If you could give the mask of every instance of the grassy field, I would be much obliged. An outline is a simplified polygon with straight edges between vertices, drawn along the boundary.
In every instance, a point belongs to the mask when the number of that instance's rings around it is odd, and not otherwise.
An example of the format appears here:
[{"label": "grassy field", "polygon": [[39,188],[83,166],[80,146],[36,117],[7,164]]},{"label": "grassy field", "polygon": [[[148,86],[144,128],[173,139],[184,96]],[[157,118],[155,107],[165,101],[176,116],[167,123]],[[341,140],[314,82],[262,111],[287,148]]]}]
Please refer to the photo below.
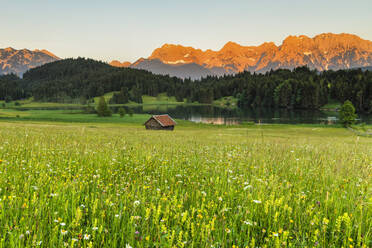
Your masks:
[{"label": "grassy field", "polygon": [[0,247],[250,247],[371,247],[372,211],[371,178],[372,166],[372,139],[356,136],[344,129],[277,125],[253,126],[237,128],[203,126],[179,124],[174,132],[162,131],[147,131],[137,122],[122,124],[60,123],[0,122]]}]

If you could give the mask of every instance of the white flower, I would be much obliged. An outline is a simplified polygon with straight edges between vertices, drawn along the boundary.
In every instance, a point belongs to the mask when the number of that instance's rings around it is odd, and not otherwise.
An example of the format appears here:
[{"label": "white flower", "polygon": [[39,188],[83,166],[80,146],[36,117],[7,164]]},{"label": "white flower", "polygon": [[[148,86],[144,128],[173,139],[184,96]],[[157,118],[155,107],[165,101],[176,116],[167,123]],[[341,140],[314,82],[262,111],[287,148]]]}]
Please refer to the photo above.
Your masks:
[{"label": "white flower", "polygon": [[278,233],[273,233],[273,236],[278,237],[279,236]]},{"label": "white flower", "polygon": [[28,230],[25,232],[28,236],[30,233],[30,231]]},{"label": "white flower", "polygon": [[244,191],[245,190],[252,188],[252,186],[250,185],[248,185],[244,187]]},{"label": "white flower", "polygon": [[137,201],[133,201],[135,202],[133,203],[135,207],[139,205],[140,205],[140,201],[136,200]]},{"label": "white flower", "polygon": [[222,197],[218,197],[218,200],[221,201],[224,199]]},{"label": "white flower", "polygon": [[259,200],[253,200],[254,203],[258,204],[263,203]]},{"label": "white flower", "polygon": [[98,227],[93,227],[92,230],[96,231],[97,229],[98,231]]},{"label": "white flower", "polygon": [[57,219],[55,219],[54,222],[57,223],[60,221]]},{"label": "white flower", "polygon": [[244,224],[252,226],[253,225],[251,221],[247,220],[248,221],[244,221]]},{"label": "white flower", "polygon": [[90,235],[89,234],[85,234],[84,236],[84,240],[89,240],[90,239]]},{"label": "white flower", "polygon": [[63,222],[59,224],[62,226],[64,226],[67,225]]},{"label": "white flower", "polygon": [[118,218],[119,218],[119,214],[115,214],[115,217]]},{"label": "white flower", "polygon": [[61,234],[64,235],[65,235],[69,232],[66,230],[61,230]]},{"label": "white flower", "polygon": [[77,242],[78,240],[79,239],[73,238],[72,237],[72,241]]},{"label": "white flower", "polygon": [[19,237],[19,239],[23,239],[24,238],[24,234],[21,234]]},{"label": "white flower", "polygon": [[131,248],[133,247],[129,244],[126,244],[125,248]]}]

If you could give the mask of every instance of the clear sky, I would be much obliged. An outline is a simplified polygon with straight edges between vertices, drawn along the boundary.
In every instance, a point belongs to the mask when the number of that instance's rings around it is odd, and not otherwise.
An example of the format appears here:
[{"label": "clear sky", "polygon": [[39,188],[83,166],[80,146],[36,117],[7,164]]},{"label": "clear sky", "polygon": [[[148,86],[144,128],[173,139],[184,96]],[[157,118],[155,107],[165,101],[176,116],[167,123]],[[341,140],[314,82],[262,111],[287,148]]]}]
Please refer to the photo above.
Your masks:
[{"label": "clear sky", "polygon": [[274,41],[278,46],[287,35],[298,35],[303,34],[312,37],[317,34],[326,32],[341,33],[353,33],[365,39],[372,40],[372,0],[182,0],[43,0],[0,0],[0,48],[11,47],[18,49],[24,48],[33,49],[47,49],[62,58],[82,56],[107,61],[116,60],[133,62],[140,57],[148,57],[154,49],[166,43],[181,44],[197,48],[219,50],[227,41],[233,41],[243,45],[257,45],[266,41]]}]

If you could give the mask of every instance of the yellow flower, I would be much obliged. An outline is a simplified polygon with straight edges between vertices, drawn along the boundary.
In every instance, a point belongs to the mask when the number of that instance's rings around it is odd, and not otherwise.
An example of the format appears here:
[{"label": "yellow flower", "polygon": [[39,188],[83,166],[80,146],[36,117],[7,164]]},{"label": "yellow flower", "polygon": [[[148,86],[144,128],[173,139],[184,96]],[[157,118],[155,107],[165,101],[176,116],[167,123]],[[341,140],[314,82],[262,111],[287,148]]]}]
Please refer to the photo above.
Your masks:
[{"label": "yellow flower", "polygon": [[146,236],[145,240],[146,238],[146,241],[149,241],[150,237],[151,236]]},{"label": "yellow flower", "polygon": [[349,237],[348,240],[351,242],[353,242],[353,239]]}]

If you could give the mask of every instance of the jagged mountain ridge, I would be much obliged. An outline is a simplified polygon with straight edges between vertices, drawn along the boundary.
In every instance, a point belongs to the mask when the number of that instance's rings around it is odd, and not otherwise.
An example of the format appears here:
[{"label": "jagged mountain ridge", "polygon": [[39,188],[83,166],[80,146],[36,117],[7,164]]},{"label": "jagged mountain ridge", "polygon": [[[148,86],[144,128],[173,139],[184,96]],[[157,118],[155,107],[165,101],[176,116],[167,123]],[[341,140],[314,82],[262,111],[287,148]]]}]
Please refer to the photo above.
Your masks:
[{"label": "jagged mountain ridge", "polygon": [[[310,68],[320,70],[318,71],[345,69],[372,66],[372,42],[351,34],[340,34],[324,33],[311,38],[304,35],[287,37],[279,47],[272,42],[265,43],[259,46],[242,46],[233,42],[228,42],[221,50],[217,51],[208,50],[204,51],[190,47],[186,47],[179,45],[166,44],[159,48],[155,49],[148,59],[141,59],[131,65],[132,68],[136,68],[145,69],[160,74],[167,74],[174,76],[197,78],[206,75],[219,75],[236,73],[243,71],[247,71],[263,73],[272,69],[286,68],[291,69],[297,67],[306,65]],[[190,64],[198,65],[198,73],[180,71],[181,65],[192,65]],[[203,75],[199,72],[203,70]],[[162,63],[160,67],[159,61]]]},{"label": "jagged mountain ridge", "polygon": [[42,65],[48,63],[60,60],[60,58],[55,55],[47,50],[36,50],[32,51],[27,49],[17,50],[10,47],[4,49],[0,49],[0,74],[8,74],[13,73],[22,76],[24,72],[28,70]]}]

